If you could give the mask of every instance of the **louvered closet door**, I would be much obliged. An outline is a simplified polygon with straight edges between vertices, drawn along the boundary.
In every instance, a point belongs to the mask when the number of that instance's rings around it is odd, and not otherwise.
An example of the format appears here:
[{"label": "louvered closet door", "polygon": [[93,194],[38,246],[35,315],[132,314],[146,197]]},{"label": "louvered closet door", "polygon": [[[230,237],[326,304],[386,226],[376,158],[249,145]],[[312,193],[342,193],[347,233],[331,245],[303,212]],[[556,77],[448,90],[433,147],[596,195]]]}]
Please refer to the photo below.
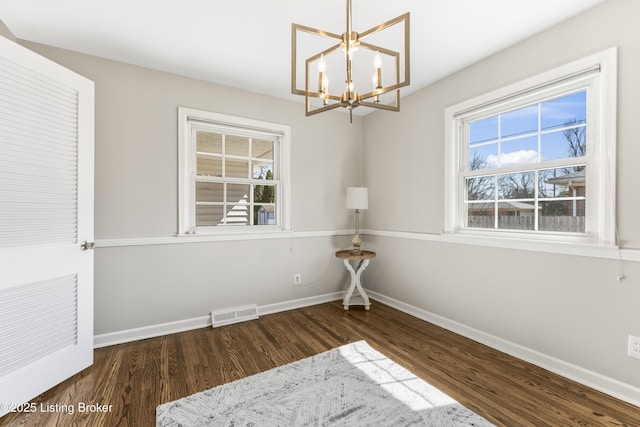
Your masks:
[{"label": "louvered closet door", "polygon": [[94,90],[92,82],[0,36],[0,405],[0,416],[12,408],[6,403],[24,403],[90,365],[93,359],[93,251],[80,248],[82,241],[93,241],[93,176]]}]

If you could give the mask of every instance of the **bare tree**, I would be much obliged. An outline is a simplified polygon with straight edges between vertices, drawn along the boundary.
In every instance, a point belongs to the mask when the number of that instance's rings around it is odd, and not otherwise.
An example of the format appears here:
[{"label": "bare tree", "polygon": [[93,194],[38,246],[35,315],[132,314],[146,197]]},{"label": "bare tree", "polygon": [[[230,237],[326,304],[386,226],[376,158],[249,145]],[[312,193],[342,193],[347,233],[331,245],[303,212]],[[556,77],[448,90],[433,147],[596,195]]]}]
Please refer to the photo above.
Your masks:
[{"label": "bare tree", "polygon": [[515,173],[501,176],[499,179],[500,193],[501,191],[500,198],[505,199],[529,199],[535,197],[535,174],[532,172],[524,172],[522,173]]},{"label": "bare tree", "polygon": [[[495,190],[495,183],[493,177],[488,177],[475,177],[467,180],[467,184],[468,200],[492,200]],[[470,160],[469,166],[470,170],[478,170],[485,169],[487,165],[486,159],[478,154],[477,152],[474,152],[473,156]]]},{"label": "bare tree", "polygon": [[[586,155],[586,126],[576,126],[565,130],[564,129],[563,134],[567,142],[568,153],[570,157],[581,157]],[[564,123],[565,126],[570,126],[582,123],[583,121],[578,119],[574,119]],[[577,172],[584,169],[584,165],[572,168],[573,170],[566,172],[569,173]]]}]

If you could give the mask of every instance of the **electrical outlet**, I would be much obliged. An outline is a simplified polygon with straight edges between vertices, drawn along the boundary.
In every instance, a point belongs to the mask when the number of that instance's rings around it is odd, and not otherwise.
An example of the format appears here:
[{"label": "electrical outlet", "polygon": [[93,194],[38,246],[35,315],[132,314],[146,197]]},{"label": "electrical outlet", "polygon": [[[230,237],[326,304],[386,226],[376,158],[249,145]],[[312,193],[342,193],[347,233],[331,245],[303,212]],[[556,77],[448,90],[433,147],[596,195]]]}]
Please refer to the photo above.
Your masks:
[{"label": "electrical outlet", "polygon": [[628,340],[628,356],[640,359],[640,337],[629,335]]},{"label": "electrical outlet", "polygon": [[302,283],[302,278],[300,273],[296,273],[294,276],[294,286],[300,286]]}]

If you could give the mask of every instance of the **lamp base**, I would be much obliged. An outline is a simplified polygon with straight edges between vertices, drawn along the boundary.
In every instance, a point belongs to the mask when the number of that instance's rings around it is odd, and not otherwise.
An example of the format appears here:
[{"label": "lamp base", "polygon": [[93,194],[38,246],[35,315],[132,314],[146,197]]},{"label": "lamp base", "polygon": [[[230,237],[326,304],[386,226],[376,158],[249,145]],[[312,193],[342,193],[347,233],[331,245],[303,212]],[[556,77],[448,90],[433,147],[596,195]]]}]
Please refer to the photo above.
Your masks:
[{"label": "lamp base", "polygon": [[352,244],[353,246],[351,250],[351,254],[358,255],[362,253],[361,249],[362,241],[359,235],[360,234],[355,234],[355,235],[352,240]]}]

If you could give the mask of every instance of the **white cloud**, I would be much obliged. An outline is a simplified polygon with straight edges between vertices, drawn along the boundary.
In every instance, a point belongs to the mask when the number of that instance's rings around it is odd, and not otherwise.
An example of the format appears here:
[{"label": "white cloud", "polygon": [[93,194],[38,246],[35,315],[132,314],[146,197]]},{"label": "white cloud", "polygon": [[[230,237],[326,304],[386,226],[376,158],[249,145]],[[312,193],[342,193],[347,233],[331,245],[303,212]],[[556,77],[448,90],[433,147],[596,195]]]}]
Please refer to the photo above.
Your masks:
[{"label": "white cloud", "polygon": [[491,167],[506,166],[522,164],[527,164],[534,163],[538,161],[538,155],[537,151],[533,150],[520,150],[514,152],[506,153],[502,153],[498,156],[493,155],[489,155],[486,160],[488,165]]}]

